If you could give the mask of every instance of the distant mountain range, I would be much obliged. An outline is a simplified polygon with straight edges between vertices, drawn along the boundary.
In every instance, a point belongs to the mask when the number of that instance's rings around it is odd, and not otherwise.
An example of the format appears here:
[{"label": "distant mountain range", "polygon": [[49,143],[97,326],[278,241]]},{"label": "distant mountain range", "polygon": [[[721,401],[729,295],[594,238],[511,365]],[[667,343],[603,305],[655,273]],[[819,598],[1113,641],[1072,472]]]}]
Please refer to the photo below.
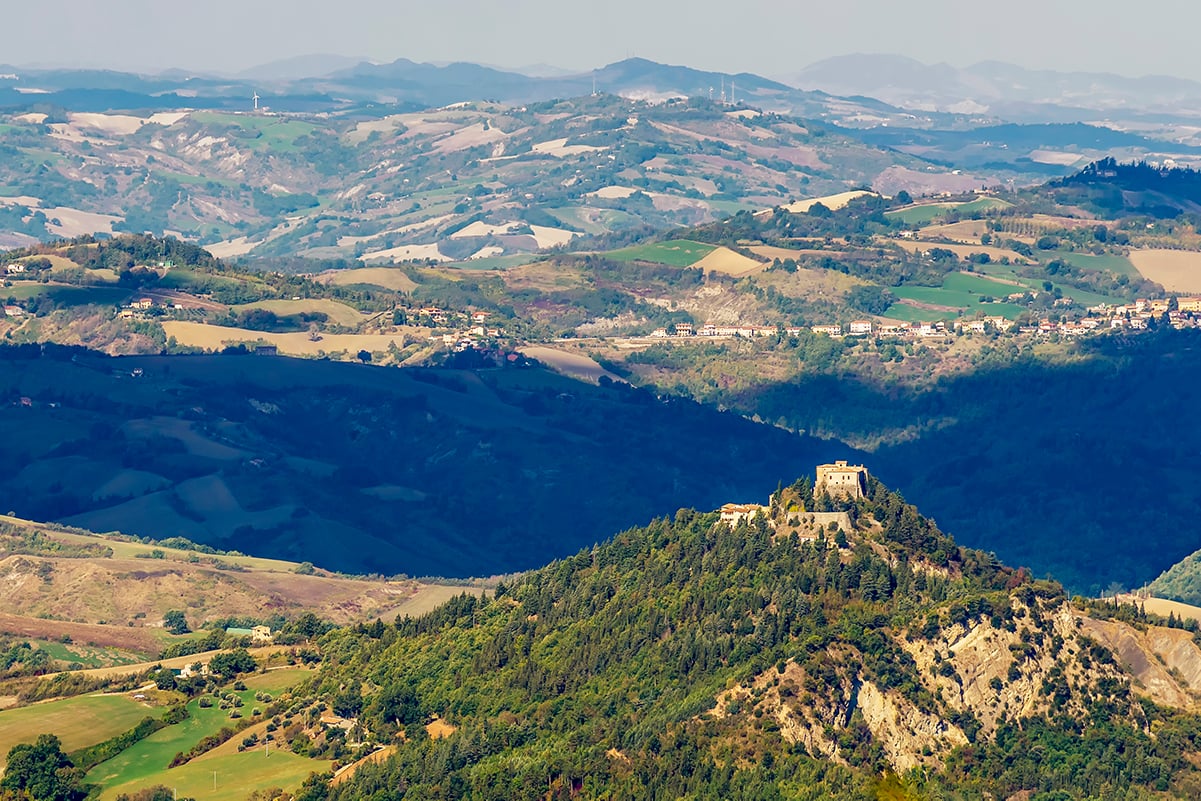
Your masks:
[{"label": "distant mountain range", "polygon": [[799,89],[849,96],[869,96],[892,105],[917,111],[988,116],[1018,122],[1061,122],[1082,119],[1081,112],[1144,116],[1196,116],[1201,114],[1201,82],[1166,76],[1126,77],[1108,73],[1064,72],[1028,69],[1004,62],[984,61],[962,69],[943,63],[929,65],[905,56],[882,54],[856,54],[825,59],[780,80]]},{"label": "distant mountain range", "polygon": [[867,98],[848,100],[802,90],[751,73],[725,74],[631,58],[583,73],[567,74],[543,64],[516,71],[462,62],[439,65],[400,59],[384,65],[327,55],[313,55],[269,63],[234,76],[203,75],[172,71],[154,75],[85,70],[28,70],[0,64],[0,100],[0,111],[40,110],[53,107],[76,112],[157,109],[177,107],[243,109],[256,91],[273,110],[284,112],[335,112],[382,105],[414,110],[485,99],[505,104],[523,104],[600,93],[657,101],[691,97],[725,98],[769,111],[805,117],[818,117],[846,125],[953,123],[928,116],[917,119],[910,113]]},{"label": "distant mountain range", "polygon": [[513,104],[530,103],[602,92],[643,99],[708,96],[732,99],[769,111],[821,118],[847,126],[970,127],[984,122],[1053,123],[1106,119],[1164,121],[1201,118],[1201,82],[1165,76],[1127,77],[1103,73],[1038,71],[992,60],[961,68],[942,63],[931,65],[901,55],[855,54],[827,59],[775,80],[750,73],[726,74],[632,58],[589,71],[575,72],[544,64],[510,69],[465,62],[430,64],[403,59],[381,64],[358,58],[329,54],[311,54],[268,63],[228,77],[171,70],[153,76],[100,70],[22,68],[0,65],[0,110],[52,104],[73,112],[160,107],[168,97],[198,108],[241,108],[256,91],[277,111],[326,112],[380,104],[425,108],[481,99]]}]

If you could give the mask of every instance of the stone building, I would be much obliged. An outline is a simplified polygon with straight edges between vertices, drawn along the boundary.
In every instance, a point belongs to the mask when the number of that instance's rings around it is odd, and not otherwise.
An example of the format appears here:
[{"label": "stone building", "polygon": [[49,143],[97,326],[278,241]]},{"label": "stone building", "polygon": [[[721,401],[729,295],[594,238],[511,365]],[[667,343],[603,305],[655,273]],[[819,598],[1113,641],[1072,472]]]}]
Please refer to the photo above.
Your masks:
[{"label": "stone building", "polygon": [[837,461],[833,464],[818,465],[816,469],[815,495],[820,495],[823,491],[831,497],[844,496],[854,499],[864,497],[866,492],[867,470],[863,465],[851,466],[845,461]]}]

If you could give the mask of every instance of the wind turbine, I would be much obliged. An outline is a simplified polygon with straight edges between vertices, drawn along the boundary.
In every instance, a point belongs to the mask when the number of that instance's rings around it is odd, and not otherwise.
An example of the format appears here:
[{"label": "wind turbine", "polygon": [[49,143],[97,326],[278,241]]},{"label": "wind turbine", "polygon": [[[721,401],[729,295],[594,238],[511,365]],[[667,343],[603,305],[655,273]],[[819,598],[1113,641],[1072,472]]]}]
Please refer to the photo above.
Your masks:
[{"label": "wind turbine", "polygon": [[254,110],[257,111],[259,110],[259,103],[260,97],[256,90],[253,96]]}]

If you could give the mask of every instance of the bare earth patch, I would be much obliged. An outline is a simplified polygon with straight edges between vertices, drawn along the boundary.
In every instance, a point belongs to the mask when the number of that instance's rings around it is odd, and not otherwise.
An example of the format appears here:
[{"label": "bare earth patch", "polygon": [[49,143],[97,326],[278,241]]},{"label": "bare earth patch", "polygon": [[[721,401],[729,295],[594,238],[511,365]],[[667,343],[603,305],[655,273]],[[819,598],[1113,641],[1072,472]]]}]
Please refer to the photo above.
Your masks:
[{"label": "bare earth patch", "polygon": [[692,266],[702,269],[706,273],[716,272],[737,276],[744,276],[764,269],[765,264],[738,253],[726,247],[719,247]]},{"label": "bare earth patch", "polygon": [[1152,249],[1154,250],[1132,250],[1129,254],[1130,260],[1143,277],[1161,284],[1167,290],[1180,292],[1201,293],[1201,253],[1186,251]]}]

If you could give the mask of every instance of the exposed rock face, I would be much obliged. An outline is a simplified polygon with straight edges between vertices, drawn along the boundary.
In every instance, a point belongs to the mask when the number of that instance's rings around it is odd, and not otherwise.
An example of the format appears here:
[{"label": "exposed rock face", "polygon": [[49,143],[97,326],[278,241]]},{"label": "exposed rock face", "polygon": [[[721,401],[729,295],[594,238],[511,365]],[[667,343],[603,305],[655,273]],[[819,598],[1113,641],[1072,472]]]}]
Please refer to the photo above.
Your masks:
[{"label": "exposed rock face", "polygon": [[969,743],[963,730],[932,710],[920,709],[917,703],[894,690],[882,690],[873,681],[861,681],[858,672],[863,656],[854,648],[835,646],[829,652],[830,659],[822,661],[819,676],[792,662],[787,663],[782,674],[776,667],[760,675],[748,686],[735,687],[720,696],[712,716],[720,718],[746,713],[769,716],[778,724],[781,736],[788,742],[802,744],[811,755],[846,762],[839,735],[861,724],[867,728],[873,741],[881,746],[888,761],[898,771],[940,763],[940,755],[955,746]]},{"label": "exposed rock face", "polygon": [[922,711],[895,691],[883,692],[873,682],[866,682],[858,689],[858,706],[874,740],[881,745],[888,760],[895,770],[902,772],[934,761],[922,754],[927,751],[940,754],[958,745],[966,745],[969,741],[962,729],[949,723],[939,715]]},{"label": "exposed rock face", "polygon": [[1135,690],[1146,695],[1159,704],[1179,708],[1195,708],[1201,695],[1201,650],[1188,631],[1158,626],[1137,627],[1120,621],[1094,619],[1081,616],[1081,630],[1113,651],[1122,668],[1135,680]]},{"label": "exposed rock face", "polygon": [[785,741],[802,744],[812,755],[846,762],[845,743],[861,739],[867,733],[895,771],[939,765],[953,748],[993,736],[1001,725],[1048,713],[1088,721],[1092,705],[1101,699],[1139,725],[1145,718],[1133,695],[1143,695],[1166,707],[1193,708],[1201,697],[1201,650],[1187,631],[1091,618],[1062,599],[1048,601],[1019,593],[1009,599],[1010,608],[972,615],[948,610],[940,621],[917,630],[889,634],[903,661],[914,661],[902,669],[917,681],[895,690],[874,679],[863,653],[850,645],[836,644],[800,663],[791,660],[719,695],[712,717],[727,720],[744,715],[747,722],[773,720]]}]

